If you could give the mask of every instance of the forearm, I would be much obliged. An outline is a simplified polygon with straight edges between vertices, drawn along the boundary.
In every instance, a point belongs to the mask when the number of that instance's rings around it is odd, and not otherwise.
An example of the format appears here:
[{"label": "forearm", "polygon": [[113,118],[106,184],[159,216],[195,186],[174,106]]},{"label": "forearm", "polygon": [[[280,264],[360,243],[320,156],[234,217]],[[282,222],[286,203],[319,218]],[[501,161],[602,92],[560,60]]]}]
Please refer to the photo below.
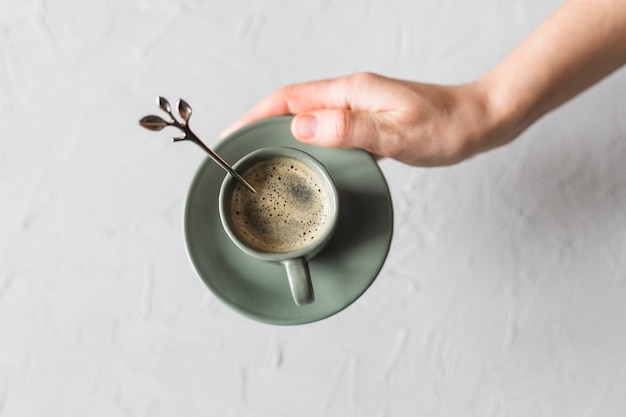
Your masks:
[{"label": "forearm", "polygon": [[500,122],[507,124],[511,136],[515,136],[539,118],[581,92],[626,63],[626,0],[569,0],[497,66],[479,81],[488,95],[494,118]]},{"label": "forearm", "polygon": [[416,166],[429,166],[453,164],[479,153],[511,141],[536,120],[626,63],[626,0],[569,0],[531,35],[493,69],[475,82],[451,87],[391,79],[372,74],[355,74],[350,76],[286,86],[268,96],[232,125],[225,133],[262,118],[293,113],[292,130],[294,136],[305,143],[338,148],[362,148],[378,156],[389,157]]}]

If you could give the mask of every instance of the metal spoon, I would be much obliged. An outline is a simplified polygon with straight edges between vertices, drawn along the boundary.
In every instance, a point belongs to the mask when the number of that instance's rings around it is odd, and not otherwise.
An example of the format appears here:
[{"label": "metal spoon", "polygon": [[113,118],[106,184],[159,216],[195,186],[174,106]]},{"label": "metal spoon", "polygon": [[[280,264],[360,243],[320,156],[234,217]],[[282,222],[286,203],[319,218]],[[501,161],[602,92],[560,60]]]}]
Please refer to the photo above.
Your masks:
[{"label": "metal spoon", "polygon": [[164,111],[171,117],[172,121],[167,121],[160,117],[155,115],[144,116],[139,122],[141,126],[147,129],[155,131],[159,131],[168,126],[173,126],[182,131],[184,135],[180,137],[174,137],[172,141],[176,142],[188,140],[199,146],[208,153],[212,160],[214,161],[227,172],[232,175],[249,190],[254,193],[255,189],[242,177],[222,158],[213,150],[202,142],[189,128],[189,121],[192,111],[190,106],[184,99],[179,99],[178,104],[178,110],[183,122],[179,122],[172,113],[169,102],[164,97],[157,97],[157,105]]}]

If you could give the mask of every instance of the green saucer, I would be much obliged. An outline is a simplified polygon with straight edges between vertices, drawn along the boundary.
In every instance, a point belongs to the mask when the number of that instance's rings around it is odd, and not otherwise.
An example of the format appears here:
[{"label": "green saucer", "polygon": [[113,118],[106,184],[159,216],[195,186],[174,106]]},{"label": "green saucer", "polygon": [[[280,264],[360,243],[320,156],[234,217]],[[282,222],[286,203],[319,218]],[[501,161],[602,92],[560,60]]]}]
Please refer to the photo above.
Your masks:
[{"label": "green saucer", "polygon": [[338,189],[341,209],[337,227],[332,239],[322,252],[309,262],[316,301],[311,305],[300,307],[293,302],[283,265],[255,260],[237,248],[226,235],[219,218],[218,197],[220,186],[225,174],[223,170],[208,158],[200,167],[191,185],[187,198],[184,217],[184,229],[189,256],[199,276],[222,301],[240,313],[254,320],[277,325],[291,325],[307,323],[323,319],[343,310],[361,296],[376,278],[387,256],[393,232],[393,214],[391,200],[387,184],[375,160],[366,151],[329,149],[302,144],[290,134],[291,117],[279,117],[260,121],[240,129],[214,147],[226,161],[232,164],[248,153],[260,148],[272,146],[290,146],[306,151],[322,162],[333,178]]}]

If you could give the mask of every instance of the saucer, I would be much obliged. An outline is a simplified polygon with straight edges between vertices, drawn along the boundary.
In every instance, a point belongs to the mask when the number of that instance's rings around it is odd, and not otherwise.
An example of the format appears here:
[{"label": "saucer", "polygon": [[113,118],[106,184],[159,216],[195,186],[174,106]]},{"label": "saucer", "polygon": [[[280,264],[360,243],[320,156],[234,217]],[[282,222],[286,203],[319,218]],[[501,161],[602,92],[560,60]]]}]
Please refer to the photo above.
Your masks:
[{"label": "saucer", "polygon": [[218,195],[225,172],[209,158],[201,165],[192,183],[187,197],[184,215],[184,230],[189,257],[198,275],[215,295],[233,309],[247,317],[261,322],[278,325],[291,325],[308,323],[326,318],[344,309],[360,297],[376,278],[388,254],[393,230],[393,211],[388,187],[383,175],[374,159],[365,151],[322,148],[301,143],[294,138],[290,131],[291,116],[267,119],[251,124],[235,132],[215,146],[215,150],[232,165],[245,155],[259,148],[274,146],[289,146],[308,152],[324,164],[332,177],[338,190],[341,209],[336,230],[327,246],[315,257],[309,261],[311,277],[316,299],[312,305],[297,306],[292,298],[283,265],[258,260],[245,254],[232,243],[223,228],[219,216]]}]

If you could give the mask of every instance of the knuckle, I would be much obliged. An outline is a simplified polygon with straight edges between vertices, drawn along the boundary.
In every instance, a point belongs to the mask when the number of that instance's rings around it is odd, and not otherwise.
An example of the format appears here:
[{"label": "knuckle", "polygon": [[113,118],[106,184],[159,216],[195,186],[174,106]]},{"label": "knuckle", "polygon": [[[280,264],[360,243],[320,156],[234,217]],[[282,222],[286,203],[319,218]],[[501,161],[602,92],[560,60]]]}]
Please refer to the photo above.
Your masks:
[{"label": "knuckle", "polygon": [[279,88],[272,93],[273,96],[278,99],[283,99],[289,96],[292,89],[292,86],[288,85],[287,86],[283,86]]},{"label": "knuckle", "polygon": [[348,113],[344,110],[336,111],[335,117],[333,117],[333,121],[332,132],[330,132],[334,140],[339,144],[343,143],[349,135],[350,131],[350,125]]},{"label": "knuckle", "polygon": [[349,77],[350,84],[358,86],[365,85],[372,83],[380,77],[378,75],[371,72],[360,72],[353,74]]}]

